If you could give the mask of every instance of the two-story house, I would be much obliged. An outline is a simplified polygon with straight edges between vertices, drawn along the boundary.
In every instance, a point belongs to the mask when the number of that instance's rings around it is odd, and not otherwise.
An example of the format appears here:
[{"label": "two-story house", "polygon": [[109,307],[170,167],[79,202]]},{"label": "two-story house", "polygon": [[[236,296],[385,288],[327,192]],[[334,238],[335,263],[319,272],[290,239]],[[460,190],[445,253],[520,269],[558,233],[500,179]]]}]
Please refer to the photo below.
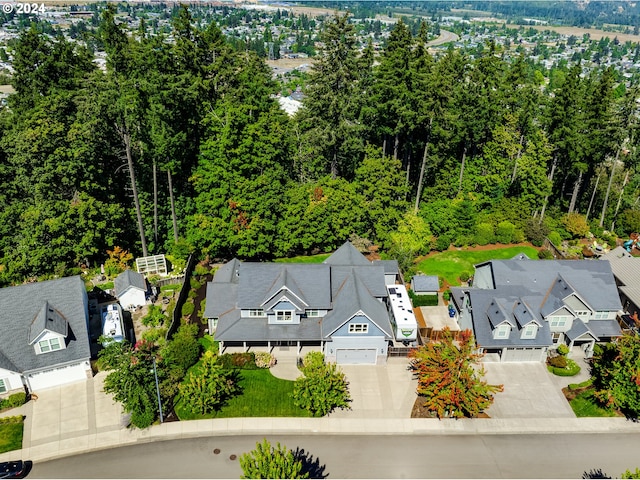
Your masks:
[{"label": "two-story house", "polygon": [[84,283],[79,276],[75,276],[0,289],[0,395],[27,389],[31,392],[50,387],[85,379],[91,377],[89,336],[88,331],[88,299]]},{"label": "two-story house", "polygon": [[348,241],[321,264],[269,263],[244,262],[234,259],[220,268],[207,286],[207,298],[205,315],[216,340],[220,341],[222,349],[233,346],[244,349],[271,349],[275,347],[295,347],[298,353],[305,347],[322,350],[327,360],[343,364],[382,363],[386,361],[388,343],[392,340],[392,332],[385,300],[388,296],[384,281],[398,278],[399,274],[396,261],[370,262]]},{"label": "two-story house", "polygon": [[498,355],[501,361],[544,361],[549,349],[563,343],[572,348],[581,347],[586,357],[591,356],[595,342],[605,342],[622,335],[616,319],[617,313],[622,309],[609,263],[588,260],[578,261],[533,261],[522,255],[510,260],[494,260],[477,265],[472,288],[452,288],[452,300],[457,312],[457,318],[461,328],[472,330],[479,348],[485,353]]}]

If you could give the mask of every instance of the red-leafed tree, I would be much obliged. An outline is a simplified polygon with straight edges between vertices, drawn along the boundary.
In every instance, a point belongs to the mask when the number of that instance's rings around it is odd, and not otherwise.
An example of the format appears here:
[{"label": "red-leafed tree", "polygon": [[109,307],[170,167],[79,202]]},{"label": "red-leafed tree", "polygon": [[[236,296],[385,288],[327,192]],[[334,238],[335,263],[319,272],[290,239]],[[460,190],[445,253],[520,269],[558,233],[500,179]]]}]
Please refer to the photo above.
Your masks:
[{"label": "red-leafed tree", "polygon": [[440,342],[432,342],[410,351],[410,367],[418,378],[417,394],[424,399],[424,406],[439,417],[475,417],[493,403],[493,394],[502,391],[503,385],[490,385],[481,379],[485,373],[480,364],[481,354],[475,353],[475,342],[470,330],[462,331],[456,341],[450,329],[445,328]]}]

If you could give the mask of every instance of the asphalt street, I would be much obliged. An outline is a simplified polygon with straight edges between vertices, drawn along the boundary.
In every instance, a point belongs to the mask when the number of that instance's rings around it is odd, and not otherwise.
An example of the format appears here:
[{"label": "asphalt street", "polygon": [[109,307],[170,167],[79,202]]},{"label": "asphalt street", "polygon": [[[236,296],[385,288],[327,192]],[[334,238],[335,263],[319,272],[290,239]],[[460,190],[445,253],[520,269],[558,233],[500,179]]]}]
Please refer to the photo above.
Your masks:
[{"label": "asphalt street", "polygon": [[[596,434],[467,435],[345,435],[323,436],[317,435],[297,436],[275,435],[268,438],[272,443],[279,442],[291,449],[303,449],[312,468],[312,478],[581,478],[584,472],[600,469],[610,477],[619,478],[624,471],[640,466],[637,447],[640,443],[640,433],[616,434],[600,433]],[[34,464],[29,478],[238,478],[242,475],[237,457],[253,448],[263,438],[252,436],[198,438],[139,444]]]}]

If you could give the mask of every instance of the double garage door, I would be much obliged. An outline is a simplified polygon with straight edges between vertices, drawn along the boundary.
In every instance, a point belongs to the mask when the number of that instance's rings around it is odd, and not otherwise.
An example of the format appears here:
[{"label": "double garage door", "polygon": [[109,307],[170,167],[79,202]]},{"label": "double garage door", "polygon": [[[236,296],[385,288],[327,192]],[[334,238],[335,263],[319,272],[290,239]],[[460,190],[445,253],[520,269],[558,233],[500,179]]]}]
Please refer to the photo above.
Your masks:
[{"label": "double garage door", "polygon": [[508,348],[503,351],[501,362],[539,362],[543,361],[545,352],[543,348]]},{"label": "double garage door", "polygon": [[376,364],[376,349],[336,349],[336,364]]}]

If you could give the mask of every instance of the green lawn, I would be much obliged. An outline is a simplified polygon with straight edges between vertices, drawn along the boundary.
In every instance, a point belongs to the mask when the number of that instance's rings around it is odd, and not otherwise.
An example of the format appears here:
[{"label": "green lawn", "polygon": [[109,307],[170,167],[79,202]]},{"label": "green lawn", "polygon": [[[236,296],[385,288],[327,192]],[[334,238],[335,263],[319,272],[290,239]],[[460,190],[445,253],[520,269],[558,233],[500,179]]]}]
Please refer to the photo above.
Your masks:
[{"label": "green lawn", "polygon": [[321,263],[329,257],[332,253],[326,253],[322,254],[306,256],[301,256],[295,257],[274,259],[275,262],[284,263]]},{"label": "green lawn", "polygon": [[498,247],[490,250],[468,251],[463,250],[459,251],[450,250],[432,256],[418,263],[417,268],[419,271],[429,275],[437,275],[443,278],[451,285],[455,286],[460,285],[459,277],[464,271],[471,275],[474,273],[474,265],[485,261],[499,259],[510,259],[518,254],[523,253],[533,259],[537,259],[537,249],[527,246],[517,246],[515,247]]},{"label": "green lawn", "polygon": [[22,448],[23,432],[24,423],[22,417],[6,417],[1,419],[0,420],[0,453],[2,453],[20,449]]},{"label": "green lawn", "polygon": [[612,417],[619,416],[614,410],[602,408],[598,405],[592,395],[592,389],[587,389],[577,394],[577,396],[569,402],[574,412],[577,417]]},{"label": "green lawn", "polygon": [[202,416],[192,414],[184,409],[179,401],[176,407],[176,413],[181,420],[188,420],[208,418],[253,417],[304,417],[311,416],[310,413],[295,406],[291,397],[294,382],[274,377],[268,369],[259,369],[257,370],[240,370],[239,373],[241,378],[239,383],[243,389],[243,393],[231,399],[220,411]]}]

